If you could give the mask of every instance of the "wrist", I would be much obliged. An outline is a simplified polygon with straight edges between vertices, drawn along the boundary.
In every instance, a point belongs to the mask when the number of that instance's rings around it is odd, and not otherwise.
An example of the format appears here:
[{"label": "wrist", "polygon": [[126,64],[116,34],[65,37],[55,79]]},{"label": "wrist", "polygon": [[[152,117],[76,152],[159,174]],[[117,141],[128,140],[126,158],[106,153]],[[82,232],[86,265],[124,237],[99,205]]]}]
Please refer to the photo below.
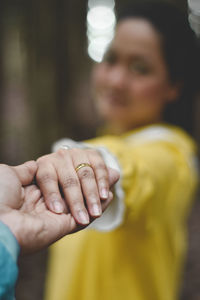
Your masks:
[{"label": "wrist", "polygon": [[2,245],[4,245],[4,246],[10,254],[15,262],[17,262],[17,259],[20,251],[20,247],[18,242],[15,237],[12,233],[10,229],[7,225],[0,221],[0,240]]},{"label": "wrist", "polygon": [[22,229],[21,227],[20,229],[20,224],[22,224],[21,222],[15,221],[17,220],[16,216],[16,212],[14,210],[4,207],[6,208],[2,208],[2,206],[0,206],[0,221],[6,225],[10,230],[11,232],[15,237],[19,244],[20,244],[20,234],[19,234]]}]

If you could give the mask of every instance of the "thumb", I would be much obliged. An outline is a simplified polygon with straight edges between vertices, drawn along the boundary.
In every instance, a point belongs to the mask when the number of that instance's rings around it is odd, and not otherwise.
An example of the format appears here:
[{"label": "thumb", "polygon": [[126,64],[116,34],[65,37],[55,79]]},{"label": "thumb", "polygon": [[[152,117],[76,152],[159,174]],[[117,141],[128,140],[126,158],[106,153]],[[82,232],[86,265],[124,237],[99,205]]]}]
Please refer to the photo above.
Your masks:
[{"label": "thumb", "polygon": [[120,176],[119,172],[117,170],[110,168],[108,168],[109,182],[110,188],[119,180]]},{"label": "thumb", "polygon": [[21,165],[14,167],[13,168],[17,174],[20,181],[22,185],[30,185],[33,180],[37,170],[37,165],[35,161],[28,161]]}]

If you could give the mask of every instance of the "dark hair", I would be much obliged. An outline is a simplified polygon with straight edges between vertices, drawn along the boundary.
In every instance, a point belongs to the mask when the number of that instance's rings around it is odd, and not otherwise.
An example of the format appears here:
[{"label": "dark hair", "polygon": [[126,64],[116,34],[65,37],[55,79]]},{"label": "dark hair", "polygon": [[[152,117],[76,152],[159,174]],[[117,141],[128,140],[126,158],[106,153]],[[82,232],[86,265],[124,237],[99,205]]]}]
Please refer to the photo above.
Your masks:
[{"label": "dark hair", "polygon": [[175,84],[180,84],[181,88],[179,99],[176,101],[169,104],[164,113],[164,121],[172,124],[181,126],[186,130],[191,133],[193,132],[194,118],[195,100],[197,99],[197,95],[200,89],[200,57],[199,44],[197,39],[189,24],[187,15],[172,4],[165,2],[148,2],[144,2],[132,4],[122,11],[119,15],[118,20],[121,21],[127,18],[142,18],[148,21],[161,35],[161,43],[171,82]]}]

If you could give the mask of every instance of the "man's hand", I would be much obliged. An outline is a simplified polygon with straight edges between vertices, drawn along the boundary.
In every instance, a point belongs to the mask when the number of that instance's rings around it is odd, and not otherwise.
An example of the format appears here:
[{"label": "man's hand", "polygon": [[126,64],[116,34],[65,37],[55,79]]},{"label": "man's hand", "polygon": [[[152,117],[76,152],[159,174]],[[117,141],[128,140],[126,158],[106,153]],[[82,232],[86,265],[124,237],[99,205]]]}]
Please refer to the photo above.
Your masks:
[{"label": "man's hand", "polygon": [[16,167],[10,167],[6,165],[0,164],[0,202],[1,208],[4,203],[8,207],[16,209],[20,208],[23,202],[24,189],[23,188],[24,185],[30,185],[33,180],[36,173],[37,167],[37,165],[35,161],[30,161]]},{"label": "man's hand", "polygon": [[[11,167],[4,165],[0,165],[0,220],[7,225],[15,236],[19,243],[23,252],[32,252],[49,245],[65,235],[85,228],[77,223],[66,206],[65,208],[65,212],[60,214],[56,214],[48,210],[40,191],[36,185],[30,185],[34,177],[37,167],[36,162],[29,162],[17,167]],[[103,201],[102,206],[102,211],[106,208],[112,199],[112,193],[110,192],[107,200]],[[22,184],[26,185],[23,188]],[[91,217],[90,222],[93,220]]]},{"label": "man's hand", "polygon": [[[22,206],[18,210],[8,209],[6,213],[2,217],[2,221],[8,225],[18,241],[21,247],[23,253],[30,253],[41,249],[47,246],[61,238],[66,235],[80,230],[85,227],[77,224],[71,214],[67,212],[60,214],[56,214],[52,212],[47,208],[43,198],[39,189],[34,185],[29,186],[25,187],[24,200]],[[112,194],[110,194],[109,198],[103,205],[102,209],[104,210],[108,205],[112,199]]]}]

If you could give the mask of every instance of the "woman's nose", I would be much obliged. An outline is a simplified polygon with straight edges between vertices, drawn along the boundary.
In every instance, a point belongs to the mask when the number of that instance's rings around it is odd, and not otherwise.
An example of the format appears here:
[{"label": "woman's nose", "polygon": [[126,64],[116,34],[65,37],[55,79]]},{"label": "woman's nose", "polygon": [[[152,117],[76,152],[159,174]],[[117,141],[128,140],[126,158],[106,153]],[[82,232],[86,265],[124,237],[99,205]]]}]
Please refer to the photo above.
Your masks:
[{"label": "woman's nose", "polygon": [[125,88],[127,84],[128,80],[127,75],[127,73],[124,67],[120,65],[115,65],[110,68],[108,76],[108,84],[112,87],[120,90],[121,89]]}]

